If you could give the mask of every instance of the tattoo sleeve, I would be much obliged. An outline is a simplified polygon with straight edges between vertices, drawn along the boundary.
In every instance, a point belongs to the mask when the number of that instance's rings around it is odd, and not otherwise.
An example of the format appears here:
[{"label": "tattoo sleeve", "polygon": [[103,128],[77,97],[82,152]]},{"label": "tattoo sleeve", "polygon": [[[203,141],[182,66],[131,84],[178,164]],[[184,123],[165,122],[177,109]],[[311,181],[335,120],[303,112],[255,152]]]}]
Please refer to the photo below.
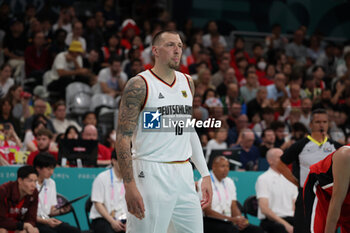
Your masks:
[{"label": "tattoo sleeve", "polygon": [[134,77],[128,81],[122,95],[121,102],[119,109],[116,144],[116,148],[119,166],[121,171],[124,182],[129,183],[134,180],[132,167],[131,146],[131,139],[135,129],[137,127],[138,117],[142,106],[145,100],[147,90],[145,82],[141,77]]}]

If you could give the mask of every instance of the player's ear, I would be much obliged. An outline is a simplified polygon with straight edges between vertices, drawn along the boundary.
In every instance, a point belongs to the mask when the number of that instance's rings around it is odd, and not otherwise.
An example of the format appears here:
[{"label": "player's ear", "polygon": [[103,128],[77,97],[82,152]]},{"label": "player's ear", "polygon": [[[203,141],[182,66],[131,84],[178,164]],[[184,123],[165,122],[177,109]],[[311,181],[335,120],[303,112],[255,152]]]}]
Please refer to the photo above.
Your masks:
[{"label": "player's ear", "polygon": [[158,56],[158,46],[152,46],[152,52],[154,56]]}]

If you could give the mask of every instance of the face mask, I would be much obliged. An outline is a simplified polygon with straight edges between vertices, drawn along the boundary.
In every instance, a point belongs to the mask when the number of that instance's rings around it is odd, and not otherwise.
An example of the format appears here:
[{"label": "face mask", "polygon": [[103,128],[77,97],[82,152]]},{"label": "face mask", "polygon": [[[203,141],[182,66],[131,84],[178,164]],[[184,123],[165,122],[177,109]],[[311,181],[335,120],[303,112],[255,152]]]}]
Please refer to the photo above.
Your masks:
[{"label": "face mask", "polygon": [[262,61],[260,61],[259,63],[258,61],[257,67],[261,70],[265,70],[266,66],[266,62]]},{"label": "face mask", "polygon": [[110,138],[114,141],[116,141],[116,133],[114,133],[110,135]]}]

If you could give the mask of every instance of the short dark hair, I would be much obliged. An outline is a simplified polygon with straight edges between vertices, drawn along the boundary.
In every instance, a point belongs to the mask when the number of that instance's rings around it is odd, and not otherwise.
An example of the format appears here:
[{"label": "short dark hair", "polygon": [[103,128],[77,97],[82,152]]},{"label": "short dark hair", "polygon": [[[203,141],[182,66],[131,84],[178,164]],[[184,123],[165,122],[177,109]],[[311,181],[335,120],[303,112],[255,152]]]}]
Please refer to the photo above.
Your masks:
[{"label": "short dark hair", "polygon": [[115,62],[123,63],[122,62],[122,60],[120,56],[111,56],[109,59],[109,64],[111,64],[111,65]]},{"label": "short dark hair", "polygon": [[271,128],[266,128],[262,131],[261,138],[264,138],[266,134],[267,131],[275,131]]},{"label": "short dark hair", "polygon": [[54,168],[56,166],[57,162],[55,158],[50,154],[47,152],[40,152],[34,159],[33,164],[34,168],[48,168],[46,167]]},{"label": "short dark hair", "polygon": [[27,165],[20,167],[17,171],[17,179],[21,178],[22,179],[26,178],[31,174],[36,174],[37,176],[37,172],[35,168],[34,170],[34,167]]},{"label": "short dark hair", "polygon": [[64,105],[62,106],[66,106],[64,101],[62,100],[60,100],[56,102],[53,107],[54,111],[55,111],[59,108],[57,107]]},{"label": "short dark hair", "polygon": [[271,128],[275,131],[280,128],[285,128],[285,123],[281,121],[275,121],[271,123]]},{"label": "short dark hair", "polygon": [[313,120],[315,115],[318,114],[324,114],[328,116],[327,111],[325,109],[319,108],[314,110],[313,110],[311,114],[310,121],[311,123]]},{"label": "short dark hair", "polygon": [[46,136],[51,140],[53,138],[53,134],[49,129],[45,128],[41,128],[41,130],[40,128],[36,134],[36,137],[42,136]]},{"label": "short dark hair", "polygon": [[167,30],[161,30],[163,31],[158,31],[160,32],[156,33],[152,40],[152,45],[153,45],[157,44],[160,39],[162,35],[162,34],[166,33],[175,34],[180,36],[181,41],[183,41],[180,35],[177,31]]}]

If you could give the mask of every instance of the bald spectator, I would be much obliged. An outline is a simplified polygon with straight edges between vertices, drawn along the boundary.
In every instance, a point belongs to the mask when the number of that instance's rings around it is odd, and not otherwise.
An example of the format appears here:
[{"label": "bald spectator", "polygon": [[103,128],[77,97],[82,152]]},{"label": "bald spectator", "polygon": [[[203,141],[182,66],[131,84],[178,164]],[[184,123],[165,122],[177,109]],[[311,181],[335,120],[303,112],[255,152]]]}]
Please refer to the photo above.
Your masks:
[{"label": "bald spectator", "polygon": [[[34,105],[34,114],[30,117],[25,120],[25,122],[24,127],[25,131],[29,130],[32,128],[33,120],[39,115],[44,115],[46,111],[47,107],[47,106],[46,102],[42,99],[39,98],[35,100]],[[52,132],[54,133],[56,132],[52,122],[50,119],[46,119],[47,128]]]},{"label": "bald spectator", "polygon": [[75,126],[80,132],[81,128],[76,121],[72,120],[68,120],[66,117],[66,106],[64,101],[59,101],[55,103],[54,108],[54,112],[55,118],[52,119],[52,122],[54,126],[56,132],[59,134],[65,133],[66,129],[70,126]]},{"label": "bald spectator", "polygon": [[[206,216],[224,220],[233,224],[224,223],[224,221],[212,223],[210,219],[204,218],[204,228],[205,232],[235,233],[263,233],[262,229],[249,223],[248,221],[242,214],[238,207],[237,200],[237,192],[236,187],[233,180],[228,177],[229,169],[229,163],[227,159],[223,156],[217,156],[213,162],[211,176],[212,186],[214,190],[211,205],[203,210],[205,215]],[[202,179],[198,181],[197,187],[201,187]],[[203,193],[199,192],[200,199]]]},{"label": "bald spectator", "polygon": [[267,107],[270,103],[270,102],[267,98],[267,91],[266,87],[262,86],[260,87],[259,87],[255,98],[248,102],[247,107],[247,113],[249,120],[254,122],[253,119],[256,116],[258,116],[258,120],[260,120],[260,118],[259,116],[262,111],[263,108]]},{"label": "bald spectator", "polygon": [[[247,128],[240,130],[239,137],[237,143],[239,145],[237,145],[232,148],[240,149],[240,161],[242,164],[241,169],[248,170],[257,170],[258,160],[260,156],[260,154],[259,150],[254,144],[255,136],[252,130]],[[247,121],[247,117],[245,115],[246,119]]]},{"label": "bald spectator", "polygon": [[293,42],[289,43],[286,47],[286,54],[288,58],[288,62],[292,64],[297,64],[302,65],[306,64],[307,50],[307,49],[303,44],[304,37],[304,33],[303,31],[298,29],[298,30],[295,31],[294,34]]},{"label": "bald spectator", "polygon": [[[106,166],[110,164],[111,162],[111,153],[109,149],[105,146],[99,143],[98,144],[98,151],[97,164],[101,166]],[[97,141],[98,139],[98,132],[95,126],[90,124],[84,127],[82,132],[81,134],[81,138],[84,140],[93,140]]]},{"label": "bald spectator", "polygon": [[258,202],[258,217],[261,221],[260,226],[266,231],[272,233],[292,233],[293,231],[295,202],[298,194],[298,190],[296,186],[285,178],[277,169],[277,164],[283,152],[280,148],[272,148],[267,153],[266,157],[270,167],[266,172],[259,176],[255,186]]},{"label": "bald spectator", "polygon": [[276,73],[274,79],[274,84],[267,86],[267,98],[269,99],[273,99],[275,102],[279,97],[283,97],[288,96],[288,94],[286,88],[286,78],[285,74],[281,73]]}]

